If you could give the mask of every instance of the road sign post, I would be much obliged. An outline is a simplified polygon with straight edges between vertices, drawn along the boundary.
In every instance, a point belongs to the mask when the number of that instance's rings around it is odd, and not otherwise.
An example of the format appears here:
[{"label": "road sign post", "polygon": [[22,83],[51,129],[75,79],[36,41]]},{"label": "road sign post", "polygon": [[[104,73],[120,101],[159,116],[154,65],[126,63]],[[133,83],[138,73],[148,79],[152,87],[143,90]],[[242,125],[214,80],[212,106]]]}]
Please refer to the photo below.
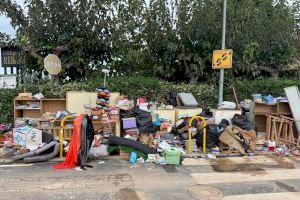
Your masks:
[{"label": "road sign post", "polygon": [[[227,4],[227,0],[224,0],[223,11],[223,19],[222,36],[222,50],[226,49],[225,48],[225,44],[226,30],[226,20]],[[219,95],[218,104],[220,107],[223,101],[223,95],[224,79],[224,69],[221,69],[220,72],[219,90]]]}]

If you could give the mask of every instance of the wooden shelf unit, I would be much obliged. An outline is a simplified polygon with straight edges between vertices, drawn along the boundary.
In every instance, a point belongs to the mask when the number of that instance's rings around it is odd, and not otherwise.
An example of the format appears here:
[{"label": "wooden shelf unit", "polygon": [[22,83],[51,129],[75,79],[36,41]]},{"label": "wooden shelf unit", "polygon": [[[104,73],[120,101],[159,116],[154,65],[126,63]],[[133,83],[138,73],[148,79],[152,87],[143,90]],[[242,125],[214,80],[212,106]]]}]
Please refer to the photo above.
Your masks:
[{"label": "wooden shelf unit", "polygon": [[[58,137],[60,129],[60,124],[61,120],[57,119],[52,121],[45,119],[41,119],[43,114],[47,112],[56,113],[54,112],[61,111],[66,111],[66,99],[43,99],[39,100],[26,98],[27,99],[23,98],[16,97],[14,100],[14,122],[15,122],[17,118],[37,118],[38,120],[38,124],[36,128],[42,129],[43,128],[41,124],[44,123],[49,123],[49,128],[56,139],[59,139],[56,137]],[[120,120],[116,120],[111,123],[112,128],[113,132],[116,136],[120,136]],[[18,108],[17,105],[23,105],[31,102],[39,102],[40,104],[40,108],[32,108],[34,109],[28,108]],[[98,130],[103,128],[103,123],[99,120],[93,120],[94,130]],[[64,128],[64,132],[67,139],[71,138],[73,128],[67,126],[67,127]],[[73,124],[73,120],[66,120],[66,124]]]},{"label": "wooden shelf unit", "polygon": [[[39,119],[41,118],[43,113],[50,112],[65,111],[66,109],[66,100],[64,99],[43,99],[39,100],[35,99],[23,98],[16,97],[14,100],[14,120],[15,122],[17,118],[35,118]],[[27,104],[32,102],[38,102],[40,106],[39,108],[19,108],[18,105],[22,105]]]},{"label": "wooden shelf unit", "polygon": [[255,102],[254,114],[255,116],[255,124],[257,131],[261,132],[265,132],[266,131],[266,127],[267,119],[266,115],[274,115],[278,116],[282,115],[286,116],[290,116],[292,115],[288,102],[279,102],[273,105],[274,104],[270,105],[265,103],[261,103]]}]

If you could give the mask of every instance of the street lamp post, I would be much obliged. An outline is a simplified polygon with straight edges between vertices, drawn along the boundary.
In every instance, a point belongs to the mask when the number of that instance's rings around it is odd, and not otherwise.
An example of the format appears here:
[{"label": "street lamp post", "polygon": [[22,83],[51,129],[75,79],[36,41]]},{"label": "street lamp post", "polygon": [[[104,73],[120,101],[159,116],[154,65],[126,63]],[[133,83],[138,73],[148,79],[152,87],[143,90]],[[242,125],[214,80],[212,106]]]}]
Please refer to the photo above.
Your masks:
[{"label": "street lamp post", "polygon": [[[226,21],[227,5],[227,0],[224,0],[223,9],[223,18],[222,35],[222,50],[226,49],[225,48],[226,31]],[[221,69],[220,72],[219,89],[219,95],[218,104],[220,107],[223,101],[223,96],[224,80],[224,69]]]}]

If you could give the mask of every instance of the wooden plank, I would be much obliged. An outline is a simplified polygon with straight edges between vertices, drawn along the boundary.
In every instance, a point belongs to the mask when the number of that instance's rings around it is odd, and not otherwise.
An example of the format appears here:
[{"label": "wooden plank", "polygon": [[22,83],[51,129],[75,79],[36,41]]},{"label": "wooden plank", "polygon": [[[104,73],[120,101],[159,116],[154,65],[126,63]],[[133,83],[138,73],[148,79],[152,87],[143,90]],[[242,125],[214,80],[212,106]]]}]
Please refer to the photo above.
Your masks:
[{"label": "wooden plank", "polygon": [[271,116],[268,115],[267,117],[266,130],[267,138],[265,139],[270,140],[271,134],[271,122],[272,120]]},{"label": "wooden plank", "polygon": [[[84,108],[84,105],[87,105],[91,107],[96,107],[97,92],[93,92],[75,91],[68,91],[66,95],[66,108],[69,112],[74,113],[80,113],[87,114],[85,113],[89,111]],[[110,105],[112,106],[116,106],[117,102],[117,100],[120,96],[120,93],[118,92],[114,92],[110,93]]]},{"label": "wooden plank", "polygon": [[278,138],[282,137],[281,136],[281,133],[283,128],[284,118],[283,119],[282,117],[279,125],[278,136],[276,141],[276,145],[278,142]]},{"label": "wooden plank", "polygon": [[53,99],[49,100],[47,99],[45,99],[41,101],[42,111],[42,113],[50,112],[65,111],[66,111],[66,100],[57,100]]}]

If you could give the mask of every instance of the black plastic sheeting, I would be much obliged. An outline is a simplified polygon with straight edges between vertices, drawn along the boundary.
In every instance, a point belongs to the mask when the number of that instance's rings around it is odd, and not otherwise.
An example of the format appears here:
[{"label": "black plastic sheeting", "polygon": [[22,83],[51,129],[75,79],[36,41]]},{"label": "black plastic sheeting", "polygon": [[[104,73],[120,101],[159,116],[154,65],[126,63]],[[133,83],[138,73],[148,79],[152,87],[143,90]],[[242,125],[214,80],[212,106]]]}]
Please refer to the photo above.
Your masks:
[{"label": "black plastic sheeting", "polygon": [[114,136],[109,136],[108,140],[108,144],[111,145],[116,145],[130,147],[136,149],[141,152],[147,154],[155,154],[156,152],[156,150],[149,147],[148,146],[141,143],[140,142],[125,138],[118,137]]},{"label": "black plastic sheeting", "polygon": [[[217,145],[218,144],[220,135],[222,134],[225,128],[226,127],[230,124],[229,123],[227,120],[223,119],[219,125],[215,124],[209,125],[206,126],[206,146],[209,148],[211,148]],[[196,145],[199,147],[201,147],[203,143],[203,130],[202,128],[195,136],[194,134],[194,139],[196,139]]]},{"label": "black plastic sheeting", "polygon": [[232,119],[232,124],[237,126],[241,128],[242,129],[247,130],[251,130],[255,128],[253,124],[249,121],[245,115],[243,115],[235,114],[233,118]]},{"label": "black plastic sheeting", "polygon": [[166,98],[167,104],[171,105],[175,107],[177,106],[177,92],[175,91],[170,91],[166,94]]},{"label": "black plastic sheeting", "polygon": [[156,132],[156,129],[152,121],[152,117],[151,113],[140,109],[137,107],[134,108],[128,111],[121,110],[120,113],[121,118],[124,118],[135,117],[137,121],[137,127],[140,133],[147,133],[147,134]]}]

